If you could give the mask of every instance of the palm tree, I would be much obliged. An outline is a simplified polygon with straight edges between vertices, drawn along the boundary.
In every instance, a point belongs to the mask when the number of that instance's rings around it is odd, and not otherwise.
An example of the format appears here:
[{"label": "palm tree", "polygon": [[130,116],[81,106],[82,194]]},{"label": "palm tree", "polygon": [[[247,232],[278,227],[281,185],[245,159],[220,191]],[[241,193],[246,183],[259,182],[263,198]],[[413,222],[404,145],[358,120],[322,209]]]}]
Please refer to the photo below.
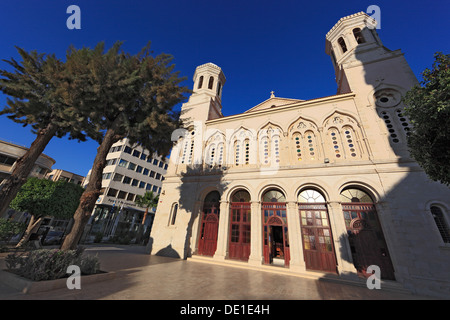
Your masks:
[{"label": "palm tree", "polygon": [[150,192],[146,192],[143,196],[137,195],[139,196],[136,196],[135,202],[138,206],[147,208],[146,209],[142,222],[142,225],[144,225],[146,218],[147,217],[149,208],[156,208],[158,204],[159,199],[159,195],[155,195],[152,191],[148,191]]}]

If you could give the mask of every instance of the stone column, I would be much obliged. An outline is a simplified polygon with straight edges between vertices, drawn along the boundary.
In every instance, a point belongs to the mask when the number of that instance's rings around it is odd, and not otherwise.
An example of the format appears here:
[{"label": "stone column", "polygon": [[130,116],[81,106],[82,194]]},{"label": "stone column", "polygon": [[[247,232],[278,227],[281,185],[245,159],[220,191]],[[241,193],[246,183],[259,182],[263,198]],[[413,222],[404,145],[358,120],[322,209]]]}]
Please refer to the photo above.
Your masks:
[{"label": "stone column", "polygon": [[288,201],[287,204],[287,211],[288,231],[290,250],[290,270],[300,272],[306,271],[304,259],[302,242],[301,235],[300,224],[300,220],[298,212],[297,201]]},{"label": "stone column", "polygon": [[213,258],[219,260],[224,260],[228,255],[227,249],[228,245],[229,229],[229,201],[220,201],[220,209],[219,222],[218,231],[217,246],[216,251]]},{"label": "stone column", "polygon": [[324,129],[323,127],[319,127],[318,130],[319,133],[317,137],[316,141],[318,141],[319,147],[319,149],[323,156],[323,160],[325,161],[325,158],[330,158],[326,151],[327,150],[325,142],[326,137],[326,133],[324,133],[323,129]]},{"label": "stone column", "polygon": [[263,253],[262,234],[263,230],[262,229],[262,223],[261,202],[259,201],[252,201],[251,204],[251,249],[248,264],[258,266],[262,264],[263,260]]},{"label": "stone column", "polygon": [[353,33],[353,29],[351,29],[346,33],[345,38],[345,39],[347,43],[347,49],[350,50],[356,47],[358,44],[355,38]]},{"label": "stone column", "polygon": [[202,205],[202,201],[196,201],[194,204],[193,212],[191,213],[191,217],[189,217],[188,224],[191,224],[190,230],[191,234],[186,236],[191,239],[190,242],[190,248],[186,248],[184,249],[188,252],[187,255],[189,256],[197,252],[198,241],[199,231],[199,225],[201,220],[202,212],[201,213]]},{"label": "stone column", "polygon": [[339,201],[328,201],[327,204],[330,222],[333,238],[334,246],[337,262],[337,268],[340,276],[347,277],[357,277],[357,271],[354,266],[346,228],[341,204]]},{"label": "stone column", "polygon": [[[405,273],[406,268],[399,265],[397,261],[408,261],[408,259],[404,259],[400,256],[402,252],[408,252],[408,250],[414,250],[414,248],[408,243],[404,241],[400,241],[394,236],[397,234],[395,229],[395,225],[401,225],[402,220],[395,223],[391,213],[390,206],[389,202],[385,201],[379,201],[374,204],[383,235],[386,243],[390,259],[394,267],[394,273],[396,281],[403,282],[408,275],[406,271]],[[426,217],[425,213],[423,213],[421,217]],[[412,218],[409,222],[413,222]],[[404,229],[399,232],[404,232]],[[418,220],[417,223],[421,223]]]}]

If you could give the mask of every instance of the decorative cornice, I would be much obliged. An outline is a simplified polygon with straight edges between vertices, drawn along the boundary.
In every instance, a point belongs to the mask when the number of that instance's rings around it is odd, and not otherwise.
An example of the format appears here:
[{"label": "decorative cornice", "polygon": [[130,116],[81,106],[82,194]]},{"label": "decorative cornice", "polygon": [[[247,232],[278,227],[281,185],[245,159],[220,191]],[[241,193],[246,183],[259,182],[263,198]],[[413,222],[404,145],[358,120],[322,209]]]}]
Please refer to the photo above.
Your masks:
[{"label": "decorative cornice", "polygon": [[327,38],[335,29],[337,29],[340,24],[345,21],[359,16],[364,16],[368,18],[371,18],[364,12],[359,12],[342,18],[334,25],[326,35]]}]

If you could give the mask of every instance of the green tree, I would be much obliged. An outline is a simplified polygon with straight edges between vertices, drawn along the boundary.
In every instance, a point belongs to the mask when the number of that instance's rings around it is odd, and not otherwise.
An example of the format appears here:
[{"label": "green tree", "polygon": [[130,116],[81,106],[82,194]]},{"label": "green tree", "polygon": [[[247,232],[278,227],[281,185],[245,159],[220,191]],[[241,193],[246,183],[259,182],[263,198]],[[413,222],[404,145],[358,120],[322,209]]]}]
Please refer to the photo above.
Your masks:
[{"label": "green tree", "polygon": [[435,60],[431,69],[426,68],[422,74],[423,78],[420,84],[413,87],[404,97],[405,111],[411,122],[413,127],[408,137],[408,145],[411,155],[419,164],[430,178],[435,181],[439,181],[444,184],[450,185],[450,138],[450,55],[437,52],[435,55]]},{"label": "green tree", "polygon": [[[0,218],[0,242],[7,242],[11,237],[16,235],[24,231],[26,227],[25,224],[18,222],[10,220],[11,219]],[[0,246],[0,252],[1,250],[1,244]]]},{"label": "green tree", "polygon": [[[14,59],[4,61],[12,67],[12,71],[0,70],[0,91],[9,96],[7,100],[7,106],[0,110],[0,115],[7,114],[10,119],[25,126],[30,125],[36,137],[28,150],[15,163],[11,175],[0,184],[0,216],[4,213],[20,188],[26,181],[38,158],[53,137],[62,137],[69,134],[69,139],[76,139],[83,141],[87,138],[83,130],[87,130],[92,138],[100,138],[98,130],[85,115],[89,110],[83,114],[83,105],[74,103],[81,97],[73,94],[80,91],[73,90],[79,83],[81,79],[74,79],[72,74],[67,71],[64,63],[53,55],[42,54],[35,51],[27,52],[21,48],[16,47],[23,61],[18,62]],[[78,109],[73,106],[77,105]]]},{"label": "green tree", "polygon": [[50,216],[62,219],[68,219],[72,217],[78,205],[80,197],[84,190],[81,186],[65,181],[58,181],[56,182],[48,180],[35,178],[29,178],[25,184],[21,188],[17,195],[10,204],[11,208],[31,214],[31,218],[23,237],[16,247],[19,247],[28,241],[30,235],[37,231],[41,222],[44,217]]},{"label": "green tree", "polygon": [[94,49],[86,48],[78,50],[73,48],[67,64],[85,85],[79,87],[83,88],[83,103],[91,109],[89,116],[92,122],[100,125],[103,135],[103,139],[98,148],[91,171],[89,182],[80,200],[79,206],[74,216],[74,222],[71,232],[67,235],[61,249],[75,249],[86,225],[100,193],[103,169],[106,163],[106,156],[110,149],[112,144],[124,138],[128,138],[132,144],[141,145],[152,153],[156,152],[164,158],[169,152],[172,146],[171,135],[174,130],[180,127],[179,118],[179,113],[174,111],[174,107],[185,99],[183,94],[190,91],[186,88],[179,85],[185,79],[179,77],[179,73],[174,71],[174,66],[171,62],[173,57],[165,53],[152,57],[149,44],[136,55],[127,54],[120,50],[122,43],[118,42],[105,53],[103,43],[98,44]]},{"label": "green tree", "polygon": [[139,206],[145,208],[146,208],[142,222],[142,224],[144,224],[148,214],[148,210],[151,208],[152,209],[157,207],[159,199],[159,195],[155,195],[152,191],[148,191],[150,192],[146,192],[143,196],[138,195],[137,197],[136,195],[135,203]]}]

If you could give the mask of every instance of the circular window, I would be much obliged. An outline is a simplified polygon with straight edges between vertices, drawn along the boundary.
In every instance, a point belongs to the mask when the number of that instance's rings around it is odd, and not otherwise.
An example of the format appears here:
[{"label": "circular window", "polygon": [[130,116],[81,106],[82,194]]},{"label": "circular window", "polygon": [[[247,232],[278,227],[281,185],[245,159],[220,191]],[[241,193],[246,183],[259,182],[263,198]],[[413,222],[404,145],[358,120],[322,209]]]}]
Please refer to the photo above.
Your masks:
[{"label": "circular window", "polygon": [[390,89],[386,88],[387,89],[382,89],[377,91],[374,95],[375,104],[379,107],[393,107],[399,104],[401,100],[401,94],[397,90],[389,88]]}]

